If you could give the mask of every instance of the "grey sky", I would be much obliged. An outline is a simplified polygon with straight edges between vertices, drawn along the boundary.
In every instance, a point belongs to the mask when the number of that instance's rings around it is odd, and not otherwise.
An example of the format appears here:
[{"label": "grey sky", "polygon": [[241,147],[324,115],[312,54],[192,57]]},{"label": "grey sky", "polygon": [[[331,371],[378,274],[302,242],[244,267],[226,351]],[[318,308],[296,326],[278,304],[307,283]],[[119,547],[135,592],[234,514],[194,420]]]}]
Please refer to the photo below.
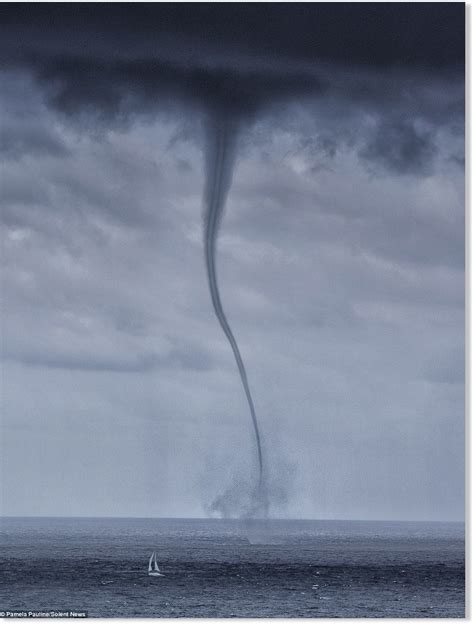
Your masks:
[{"label": "grey sky", "polygon": [[[464,512],[464,205],[463,76],[425,69],[387,69],[333,65],[325,59],[318,72],[317,86],[289,99],[293,83],[269,82],[257,98],[246,97],[237,163],[218,244],[218,271],[223,303],[244,357],[260,423],[274,496],[270,509],[276,517],[460,520]],[[171,85],[171,99],[132,83],[124,73],[103,76],[122,93],[119,106],[104,106],[101,94],[81,100],[86,79],[66,66],[53,75],[13,62],[2,70],[1,188],[3,232],[3,514],[18,515],[204,516],[218,497],[249,480],[256,466],[250,418],[231,352],[213,314],[206,281],[202,241],[202,200],[204,176],[202,120],[213,111]],[[248,61],[234,46],[222,62],[243,69]],[[308,70],[301,59],[289,74]],[[255,67],[264,67],[263,56],[255,58]]]}]

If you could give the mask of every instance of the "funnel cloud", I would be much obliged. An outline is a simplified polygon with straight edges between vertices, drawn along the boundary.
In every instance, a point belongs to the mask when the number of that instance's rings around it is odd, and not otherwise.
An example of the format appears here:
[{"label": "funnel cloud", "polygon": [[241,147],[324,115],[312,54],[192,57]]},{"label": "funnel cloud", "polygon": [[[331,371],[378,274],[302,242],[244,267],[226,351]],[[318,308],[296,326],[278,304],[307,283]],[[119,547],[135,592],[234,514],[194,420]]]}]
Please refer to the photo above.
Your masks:
[{"label": "funnel cloud", "polygon": [[204,238],[206,266],[212,302],[215,312],[224,333],[228,340],[233,352],[248,404],[255,436],[258,464],[258,482],[261,487],[263,478],[263,463],[261,437],[258,422],[243,360],[236,340],[229,324],[222,305],[217,279],[216,256],[216,246],[218,231],[229,190],[231,184],[236,155],[237,126],[223,115],[214,119],[208,124],[207,133],[205,203],[205,212],[204,221],[205,227]]}]

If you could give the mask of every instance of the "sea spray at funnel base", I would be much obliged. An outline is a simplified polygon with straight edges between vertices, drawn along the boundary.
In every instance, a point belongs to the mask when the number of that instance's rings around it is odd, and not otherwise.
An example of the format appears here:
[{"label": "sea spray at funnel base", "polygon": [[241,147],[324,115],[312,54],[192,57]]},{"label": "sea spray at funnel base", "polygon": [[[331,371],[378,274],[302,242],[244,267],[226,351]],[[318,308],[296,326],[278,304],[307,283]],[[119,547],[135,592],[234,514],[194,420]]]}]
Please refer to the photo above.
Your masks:
[{"label": "sea spray at funnel base", "polygon": [[238,346],[223,309],[218,288],[216,268],[216,243],[218,230],[226,200],[231,183],[235,163],[238,126],[236,121],[223,115],[217,115],[208,122],[206,129],[207,146],[206,153],[206,181],[204,197],[205,212],[204,231],[205,258],[211,298],[216,315],[232,349],[246,396],[253,424],[258,457],[259,479],[259,486],[260,496],[263,497],[263,464],[261,440],[259,428],[252,397],[249,386],[245,367]]}]

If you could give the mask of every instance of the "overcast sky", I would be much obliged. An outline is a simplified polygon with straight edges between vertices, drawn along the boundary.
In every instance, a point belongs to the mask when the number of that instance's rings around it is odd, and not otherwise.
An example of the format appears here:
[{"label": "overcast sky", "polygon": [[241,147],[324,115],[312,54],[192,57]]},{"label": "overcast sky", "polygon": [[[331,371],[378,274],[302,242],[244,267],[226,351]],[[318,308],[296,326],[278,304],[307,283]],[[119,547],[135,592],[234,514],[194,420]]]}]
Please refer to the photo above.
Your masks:
[{"label": "overcast sky", "polygon": [[190,5],[4,5],[0,35],[0,80],[3,301],[2,329],[3,513],[13,515],[204,516],[208,514],[238,514],[242,491],[255,478],[256,456],[250,416],[232,353],[216,319],[209,296],[203,252],[204,151],[210,118],[223,114],[237,129],[237,161],[218,242],[218,276],[223,304],[244,358],[261,430],[274,517],[461,520],[464,509],[464,4],[422,4]]}]

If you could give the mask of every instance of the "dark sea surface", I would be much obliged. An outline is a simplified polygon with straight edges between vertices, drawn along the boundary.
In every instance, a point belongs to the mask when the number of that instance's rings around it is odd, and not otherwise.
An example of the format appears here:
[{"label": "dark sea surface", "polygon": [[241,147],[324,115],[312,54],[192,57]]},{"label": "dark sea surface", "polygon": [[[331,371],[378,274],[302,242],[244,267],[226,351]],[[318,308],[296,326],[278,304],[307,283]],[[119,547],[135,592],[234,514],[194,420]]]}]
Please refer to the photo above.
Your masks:
[{"label": "dark sea surface", "polygon": [[[33,518],[2,518],[0,563],[0,610],[33,611],[67,610],[86,611],[92,617],[464,617],[464,524],[450,523],[324,521],[258,521],[170,519]],[[154,549],[164,577],[149,577],[147,572],[148,559]]]}]

